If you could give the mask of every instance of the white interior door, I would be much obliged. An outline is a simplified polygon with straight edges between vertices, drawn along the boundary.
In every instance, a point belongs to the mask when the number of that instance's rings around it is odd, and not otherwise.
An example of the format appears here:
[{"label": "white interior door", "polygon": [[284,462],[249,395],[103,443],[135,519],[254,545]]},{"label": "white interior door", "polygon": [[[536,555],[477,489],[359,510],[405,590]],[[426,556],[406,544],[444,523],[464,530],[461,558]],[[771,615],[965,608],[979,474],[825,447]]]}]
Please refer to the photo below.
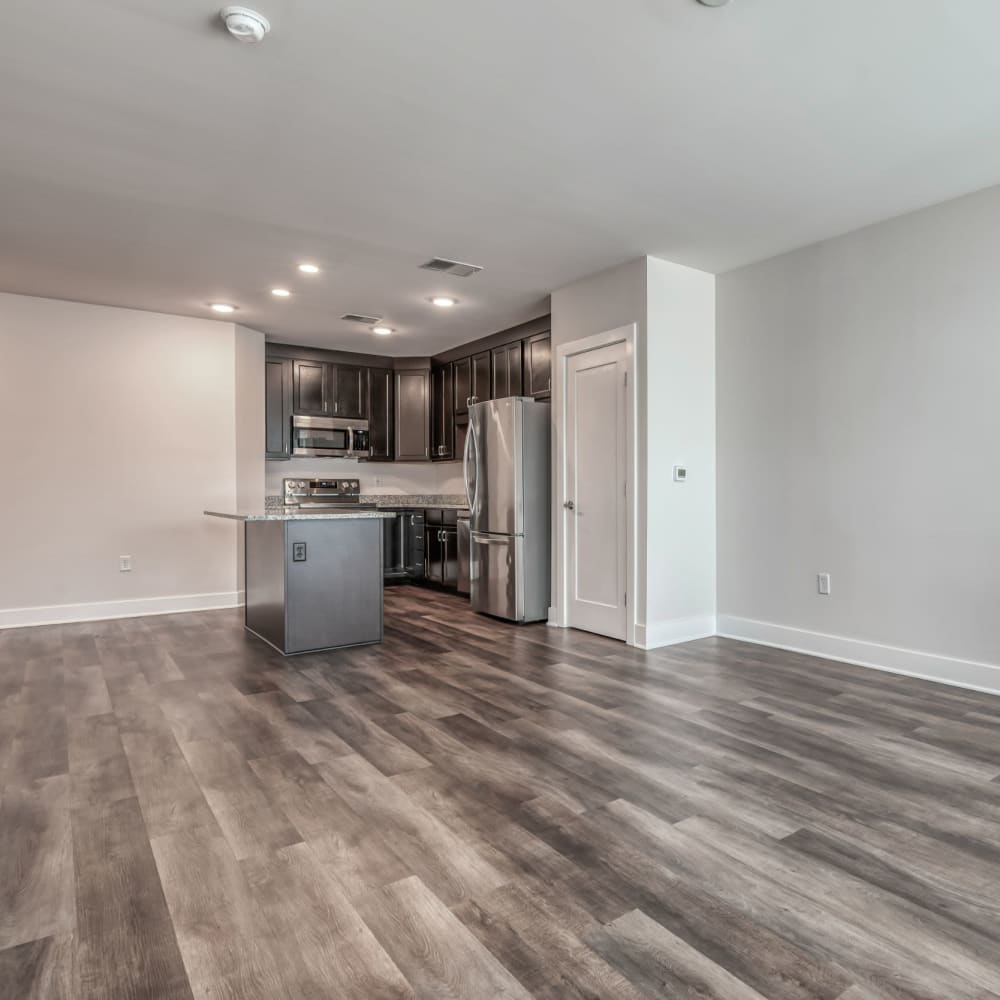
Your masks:
[{"label": "white interior door", "polygon": [[621,342],[568,357],[566,374],[565,475],[563,514],[565,520],[567,625],[624,640],[627,633],[627,437],[626,396],[627,346]]}]

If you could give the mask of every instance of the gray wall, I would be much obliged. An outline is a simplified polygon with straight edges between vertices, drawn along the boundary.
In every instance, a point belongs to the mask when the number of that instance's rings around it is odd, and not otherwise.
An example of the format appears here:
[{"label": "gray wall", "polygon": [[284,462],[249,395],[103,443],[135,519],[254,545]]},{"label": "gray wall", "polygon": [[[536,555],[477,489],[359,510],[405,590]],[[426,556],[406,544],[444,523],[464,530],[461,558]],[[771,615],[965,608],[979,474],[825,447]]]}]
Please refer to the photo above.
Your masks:
[{"label": "gray wall", "polygon": [[[952,660],[1000,664],[1000,210],[1000,189],[992,189],[726,274],[717,281],[719,630],[987,686],[1000,688],[1000,675]],[[833,595],[817,596],[815,575],[823,570],[832,573]]]}]

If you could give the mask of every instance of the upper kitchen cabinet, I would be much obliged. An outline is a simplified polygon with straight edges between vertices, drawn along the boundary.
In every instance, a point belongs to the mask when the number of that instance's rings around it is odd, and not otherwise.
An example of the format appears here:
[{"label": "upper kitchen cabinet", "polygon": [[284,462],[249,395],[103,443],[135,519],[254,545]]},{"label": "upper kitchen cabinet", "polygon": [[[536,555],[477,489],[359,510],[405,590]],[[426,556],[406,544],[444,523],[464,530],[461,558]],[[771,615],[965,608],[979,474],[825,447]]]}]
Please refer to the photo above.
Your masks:
[{"label": "upper kitchen cabinet", "polygon": [[550,331],[544,331],[526,339],[523,343],[523,394],[537,399],[551,397],[551,354]]},{"label": "upper kitchen cabinet", "polygon": [[330,365],[323,362],[294,360],[293,365],[293,407],[295,415],[320,416],[328,415],[329,395],[330,397],[329,374]]},{"label": "upper kitchen cabinet", "polygon": [[331,381],[334,389],[333,396],[333,415],[338,417],[353,418],[364,418],[368,416],[366,370],[360,367],[341,365],[332,366]]},{"label": "upper kitchen cabinet", "polygon": [[288,359],[267,359],[265,365],[265,458],[271,460],[282,460],[290,458],[291,451],[292,379],[292,361]]},{"label": "upper kitchen cabinet", "polygon": [[454,410],[456,416],[468,416],[468,400],[472,393],[472,360],[470,356],[456,361],[452,364],[453,374]]},{"label": "upper kitchen cabinet", "polygon": [[470,397],[475,402],[482,402],[492,399],[491,360],[491,352],[487,350],[472,356],[471,361],[471,388]]},{"label": "upper kitchen cabinet", "polygon": [[426,461],[430,456],[429,370],[397,370],[395,387],[396,401],[395,428],[396,461]]},{"label": "upper kitchen cabinet", "polygon": [[453,362],[454,408],[455,415],[460,418],[467,416],[469,400],[480,402],[492,398],[491,387],[491,356],[489,350]]},{"label": "upper kitchen cabinet", "polygon": [[431,373],[431,460],[444,461],[455,459],[455,414],[453,405],[453,380],[454,376],[453,365],[449,363],[433,367]]},{"label": "upper kitchen cabinet", "polygon": [[367,403],[369,418],[369,435],[371,450],[370,461],[391,461],[395,459],[394,436],[394,372],[387,368],[369,368],[367,372]]},{"label": "upper kitchen cabinet", "polygon": [[522,392],[522,343],[518,342],[492,349],[492,398],[497,399],[513,396],[520,396]]},{"label": "upper kitchen cabinet", "polygon": [[364,418],[367,414],[367,386],[365,369],[359,366],[336,364],[320,361],[294,360],[293,365],[293,406],[295,415],[320,416],[332,416],[348,418]]}]

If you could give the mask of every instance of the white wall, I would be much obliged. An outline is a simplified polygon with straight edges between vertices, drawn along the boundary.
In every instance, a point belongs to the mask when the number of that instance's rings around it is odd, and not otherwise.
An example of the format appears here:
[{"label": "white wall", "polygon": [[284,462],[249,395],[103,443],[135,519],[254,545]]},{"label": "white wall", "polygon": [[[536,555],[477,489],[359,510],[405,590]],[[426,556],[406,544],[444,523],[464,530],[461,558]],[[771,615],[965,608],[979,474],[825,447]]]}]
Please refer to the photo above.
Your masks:
[{"label": "white wall", "polygon": [[[236,334],[234,324],[0,293],[0,437],[5,473],[0,489],[0,626],[234,604],[238,598],[235,526],[202,516],[205,507],[234,507],[237,500]],[[117,561],[122,554],[132,555],[133,571],[120,574]],[[239,422],[258,419],[252,406],[240,409]],[[245,332],[244,347],[263,335]],[[256,473],[246,465],[245,489]]]},{"label": "white wall", "polygon": [[283,493],[283,478],[306,477],[346,477],[359,479],[363,493],[392,495],[415,494],[465,494],[461,462],[431,463],[378,463],[360,462],[354,459],[294,458],[286,461],[270,461],[266,463],[266,493],[275,496]]},{"label": "white wall", "polygon": [[[555,291],[552,296],[552,330],[553,352],[562,344],[626,326],[635,326],[636,492],[635,550],[637,591],[633,600],[637,644],[652,647],[712,634],[715,630],[715,408],[714,391],[715,279],[712,275],[654,258],[642,257]],[[558,500],[553,504],[553,602],[558,600],[557,570],[562,563],[560,531],[562,515]],[[563,388],[559,369],[554,372],[554,483],[556,479],[556,444],[561,436]],[[673,483],[673,465],[687,463],[692,479],[683,485]],[[553,604],[553,621],[562,620],[562,610]]]},{"label": "white wall", "polygon": [[[718,280],[719,631],[1000,691],[1000,671],[963,660],[1000,665],[1000,518],[997,513],[1000,493],[1000,332],[1000,282],[1000,188],[995,188],[724,275]],[[817,596],[816,573],[832,573],[832,596]]]},{"label": "white wall", "polygon": [[[648,256],[646,284],[645,395],[645,480],[646,594],[644,644],[651,647],[715,633],[716,625],[716,486],[715,309],[716,279],[712,274]],[[683,483],[674,482],[674,465],[685,465],[689,479]]]}]

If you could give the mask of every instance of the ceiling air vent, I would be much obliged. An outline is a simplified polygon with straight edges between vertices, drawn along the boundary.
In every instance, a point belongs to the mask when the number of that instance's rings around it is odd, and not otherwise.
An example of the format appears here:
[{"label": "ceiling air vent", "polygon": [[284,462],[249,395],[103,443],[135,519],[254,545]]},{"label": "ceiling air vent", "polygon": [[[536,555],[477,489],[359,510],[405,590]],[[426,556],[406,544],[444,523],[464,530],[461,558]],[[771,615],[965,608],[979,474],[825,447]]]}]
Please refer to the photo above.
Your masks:
[{"label": "ceiling air vent", "polygon": [[479,266],[441,258],[434,258],[419,266],[423,269],[449,274],[460,277],[468,277],[479,272],[484,269]]},{"label": "ceiling air vent", "polygon": [[368,326],[372,326],[381,322],[382,317],[371,316],[356,314],[345,314],[340,319],[361,324]]}]

